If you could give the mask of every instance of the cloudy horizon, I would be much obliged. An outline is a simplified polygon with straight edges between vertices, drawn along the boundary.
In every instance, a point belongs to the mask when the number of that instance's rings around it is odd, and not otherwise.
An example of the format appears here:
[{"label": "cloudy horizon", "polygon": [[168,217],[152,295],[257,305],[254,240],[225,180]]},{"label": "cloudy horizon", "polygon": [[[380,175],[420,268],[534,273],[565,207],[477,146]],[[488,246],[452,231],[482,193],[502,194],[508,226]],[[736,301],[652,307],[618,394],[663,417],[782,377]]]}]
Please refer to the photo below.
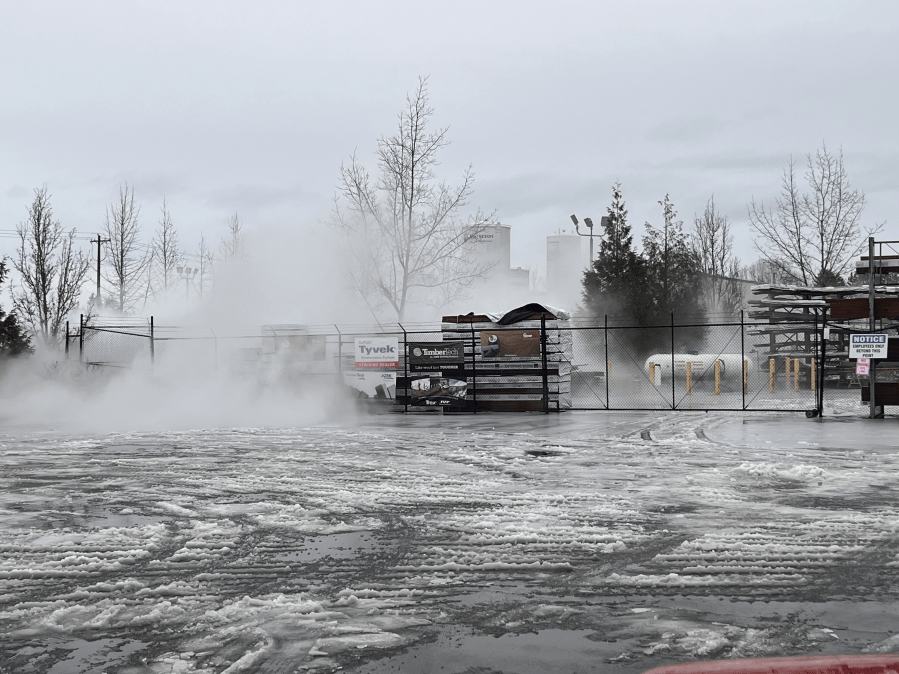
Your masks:
[{"label": "cloudy horizon", "polygon": [[[47,2],[6,6],[0,26],[0,68],[3,163],[0,173],[0,230],[8,231],[24,220],[35,188],[47,184],[56,216],[66,229],[96,233],[122,182],[132,185],[141,208],[145,242],[153,235],[164,196],[185,248],[192,251],[202,231],[214,243],[225,233],[228,215],[238,211],[249,233],[275,227],[309,230],[327,216],[342,164],[354,151],[372,172],[377,138],[392,132],[406,95],[427,75],[435,127],[448,126],[451,145],[442,152],[438,177],[455,184],[470,163],[477,177],[471,208],[481,208],[512,227],[512,265],[545,268],[545,237],[571,225],[568,215],[600,217],[610,202],[612,183],[620,179],[637,241],[644,222],[661,223],[660,201],[668,193],[687,229],[711,195],[734,225],[738,256],[746,263],[755,260],[745,209],[751,198],[774,201],[785,164],[823,147],[843,152],[851,184],[867,194],[863,225],[887,222],[882,238],[899,239],[894,211],[899,195],[899,136],[894,129],[899,105],[890,83],[898,58],[899,7],[887,2],[714,3],[562,3],[557,5],[457,3],[451,10],[405,2],[308,4]],[[0,255],[12,255],[16,239],[0,237]]]}]

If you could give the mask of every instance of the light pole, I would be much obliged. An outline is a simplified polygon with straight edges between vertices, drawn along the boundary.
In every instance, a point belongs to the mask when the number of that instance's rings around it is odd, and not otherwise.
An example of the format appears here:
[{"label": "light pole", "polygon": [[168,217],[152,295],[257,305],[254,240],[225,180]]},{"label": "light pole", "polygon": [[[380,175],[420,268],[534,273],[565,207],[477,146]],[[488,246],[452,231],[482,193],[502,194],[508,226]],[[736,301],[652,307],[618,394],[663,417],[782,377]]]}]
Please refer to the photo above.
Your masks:
[{"label": "light pole", "polygon": [[176,269],[180,277],[185,280],[186,300],[189,300],[189,284],[192,279],[194,279],[198,271],[198,268],[183,267],[179,266]]},{"label": "light pole", "polygon": [[[584,224],[589,228],[589,234],[584,234],[579,231],[579,222],[577,216],[573,214],[570,217],[575,226],[576,233],[581,236],[589,236],[590,242],[590,266],[592,266],[594,256],[593,237],[593,222],[591,218],[584,218]],[[601,226],[604,227],[608,224],[609,217],[604,215],[601,219]]]}]

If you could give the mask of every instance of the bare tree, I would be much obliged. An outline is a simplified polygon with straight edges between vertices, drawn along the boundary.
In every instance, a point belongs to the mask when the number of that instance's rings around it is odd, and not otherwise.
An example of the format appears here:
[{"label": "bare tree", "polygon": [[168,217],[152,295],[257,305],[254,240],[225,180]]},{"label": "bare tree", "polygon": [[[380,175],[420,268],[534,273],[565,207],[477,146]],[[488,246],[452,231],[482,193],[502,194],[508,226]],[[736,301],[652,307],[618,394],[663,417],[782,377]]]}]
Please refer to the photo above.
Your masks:
[{"label": "bare tree", "polygon": [[201,300],[205,289],[210,285],[214,259],[214,254],[209,247],[206,241],[205,236],[201,233],[200,241],[194,258],[198,260],[199,265],[199,269],[197,281],[198,289]]},{"label": "bare tree", "polygon": [[830,154],[825,144],[814,156],[807,154],[807,169],[804,176],[811,193],[800,194],[795,161],[791,158],[783,173],[781,192],[773,208],[766,208],[763,202],[752,201],[748,208],[750,225],[756,235],[754,242],[763,259],[780,268],[784,276],[801,285],[832,285],[841,283],[852,261],[866,244],[866,236],[882,230],[883,224],[864,229],[860,222],[865,203],[865,194],[851,187],[844,166],[842,149],[837,155]]},{"label": "bare tree", "polygon": [[475,259],[470,253],[470,242],[490,219],[479,212],[466,221],[460,220],[460,212],[472,194],[474,177],[470,167],[464,172],[460,186],[452,186],[436,181],[435,172],[438,152],[448,144],[446,127],[429,133],[428,124],[433,113],[427,90],[427,78],[419,78],[418,87],[406,100],[406,108],[398,115],[398,126],[394,135],[380,138],[377,143],[378,178],[374,182],[354,154],[341,168],[341,178],[330,223],[345,235],[349,254],[351,283],[374,311],[385,303],[401,322],[411,302],[422,301],[439,305],[456,298],[476,279],[485,275],[492,265]]},{"label": "bare tree", "polygon": [[795,282],[795,278],[791,275],[785,274],[783,270],[786,265],[782,262],[773,263],[765,259],[760,259],[748,265],[741,267],[739,271],[739,276],[747,280],[754,281],[760,284],[777,284],[788,285]]},{"label": "bare tree", "polygon": [[742,284],[734,280],[739,276],[740,260],[733,253],[733,236],[728,218],[716,210],[713,194],[707,203],[703,215],[694,217],[694,225],[691,237],[691,245],[704,275],[704,293],[709,309],[715,312],[732,313],[740,309],[743,303]]},{"label": "bare tree", "polygon": [[221,239],[219,246],[220,258],[225,261],[240,257],[243,253],[244,246],[243,225],[236,211],[229,219],[228,224],[228,232],[226,236]]},{"label": "bare tree", "polygon": [[150,266],[151,256],[142,250],[138,237],[140,231],[139,224],[139,206],[135,205],[133,189],[126,182],[120,189],[119,199],[107,208],[104,232],[109,241],[109,265],[111,269],[106,278],[113,289],[111,300],[118,310],[124,312],[132,310],[141,297],[146,295],[148,279],[144,276]]},{"label": "bare tree", "polygon": [[20,287],[13,294],[13,308],[25,325],[46,343],[56,341],[70,311],[77,305],[90,263],[80,250],[75,249],[75,230],[65,233],[59,221],[54,220],[48,190],[46,186],[35,190],[35,198],[28,210],[28,219],[17,226],[20,243],[13,265],[20,275]]},{"label": "bare tree", "polygon": [[153,282],[159,292],[160,290],[164,299],[168,297],[170,288],[174,285],[177,278],[176,268],[182,264],[183,256],[178,247],[177,234],[164,198],[162,209],[162,218],[159,223],[159,227],[151,243],[152,269],[154,278]]}]

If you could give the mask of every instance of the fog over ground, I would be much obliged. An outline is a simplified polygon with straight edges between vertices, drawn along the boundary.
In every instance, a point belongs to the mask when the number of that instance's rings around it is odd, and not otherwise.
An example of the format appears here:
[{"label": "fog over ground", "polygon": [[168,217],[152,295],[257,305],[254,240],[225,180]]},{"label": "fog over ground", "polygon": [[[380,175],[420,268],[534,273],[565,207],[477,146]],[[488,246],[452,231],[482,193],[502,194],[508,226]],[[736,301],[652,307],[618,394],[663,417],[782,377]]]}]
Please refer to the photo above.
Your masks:
[{"label": "fog over ground", "polygon": [[[24,219],[33,188],[48,185],[57,217],[68,227],[94,234],[123,180],[134,186],[148,240],[165,196],[184,245],[192,251],[201,232],[214,241],[224,234],[228,215],[239,211],[248,231],[280,226],[305,231],[328,214],[341,163],[355,150],[372,170],[376,138],[391,132],[404,98],[421,74],[429,77],[435,125],[449,125],[452,145],[444,151],[438,176],[454,183],[470,163],[478,175],[471,207],[481,207],[512,227],[512,266],[545,266],[545,236],[569,224],[568,214],[597,217],[606,210],[612,183],[619,178],[638,235],[644,221],[661,222],[660,200],[668,193],[687,224],[711,195],[734,223],[740,255],[747,263],[755,258],[746,224],[746,204],[752,197],[773,199],[786,161],[822,147],[843,148],[850,180],[869,196],[863,223],[888,222],[885,238],[896,238],[894,209],[899,195],[899,138],[895,132],[899,10],[894,2],[771,2],[666,2],[456,3],[449,7],[395,1],[375,3],[198,2],[194,3],[35,2],[5,5],[0,22],[0,149],[0,230],[11,230]],[[15,239],[0,237],[0,255],[14,252]]]}]

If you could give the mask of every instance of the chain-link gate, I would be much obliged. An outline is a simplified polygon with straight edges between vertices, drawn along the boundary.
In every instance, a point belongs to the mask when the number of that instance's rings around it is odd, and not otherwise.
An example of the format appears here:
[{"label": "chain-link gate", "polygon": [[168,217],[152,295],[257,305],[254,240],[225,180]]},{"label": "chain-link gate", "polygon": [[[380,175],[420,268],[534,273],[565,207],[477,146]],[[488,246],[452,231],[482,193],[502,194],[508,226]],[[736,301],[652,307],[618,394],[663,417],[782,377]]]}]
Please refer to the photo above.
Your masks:
[{"label": "chain-link gate", "polygon": [[[82,325],[79,332],[67,335],[67,353],[76,345],[79,360],[91,367],[156,368],[157,372],[210,372],[223,368],[231,375],[258,377],[265,382],[316,385],[335,378],[359,397],[395,403],[408,411],[434,406],[459,411],[666,410],[800,411],[810,414],[842,413],[865,414],[868,376],[856,374],[855,363],[849,359],[845,334],[815,314],[806,319],[776,323],[741,322],[680,325],[673,316],[669,325],[641,326],[571,323],[542,317],[503,326],[478,316],[446,317],[440,330],[397,330],[343,331],[337,326],[263,326],[260,332],[220,337],[214,331],[154,326],[152,317],[147,324]],[[387,366],[365,371],[355,360],[359,340],[371,340],[394,352]],[[878,382],[899,382],[899,369],[887,362],[879,369]],[[438,360],[426,360],[439,352]]]}]

